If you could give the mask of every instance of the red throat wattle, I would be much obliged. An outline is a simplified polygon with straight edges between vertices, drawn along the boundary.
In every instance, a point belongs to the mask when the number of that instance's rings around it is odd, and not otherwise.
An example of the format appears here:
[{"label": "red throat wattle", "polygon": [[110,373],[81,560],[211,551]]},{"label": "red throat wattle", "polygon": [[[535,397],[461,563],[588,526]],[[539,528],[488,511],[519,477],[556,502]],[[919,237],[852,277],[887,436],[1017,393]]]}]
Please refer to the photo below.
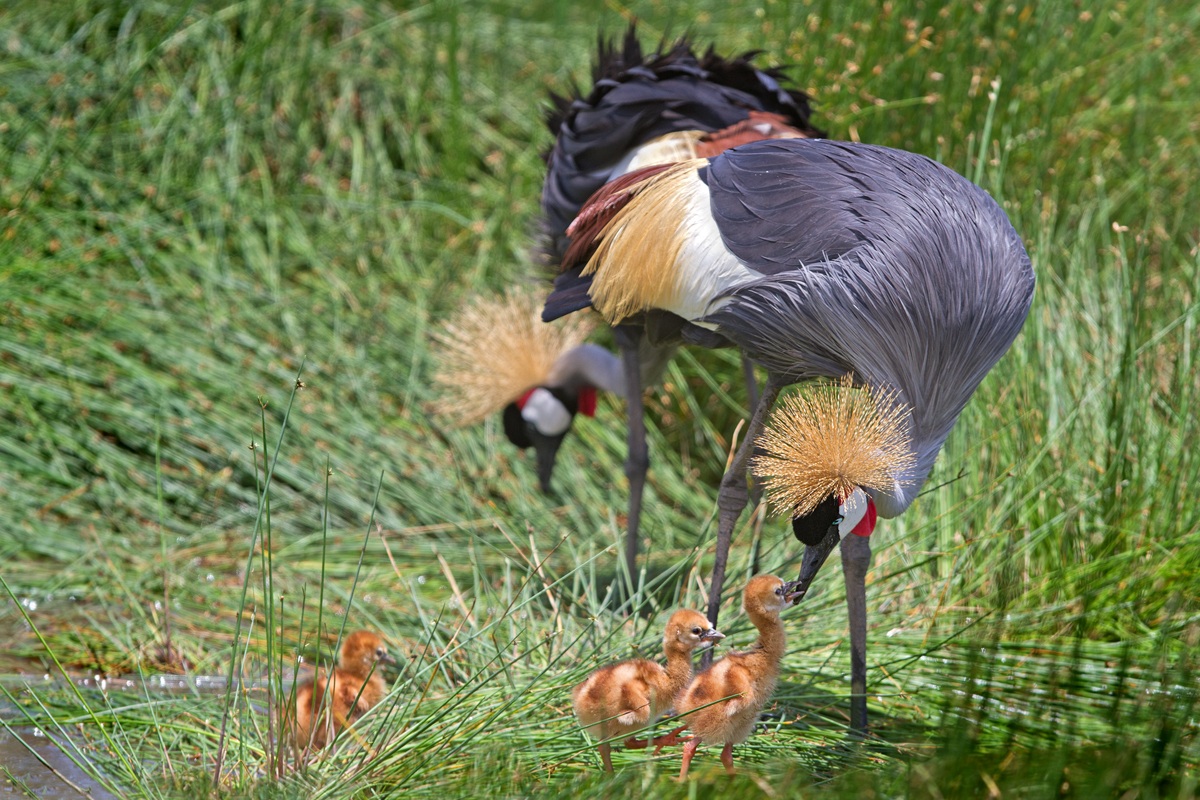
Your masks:
[{"label": "red throat wattle", "polygon": [[876,525],[877,519],[877,511],[873,499],[868,496],[867,501],[867,510],[863,517],[851,532],[852,534],[863,537],[869,537],[872,533]]},{"label": "red throat wattle", "polygon": [[580,389],[578,400],[578,412],[588,417],[594,417],[597,404],[597,391],[595,387],[591,386],[585,386]]},{"label": "red throat wattle", "polygon": [[538,387],[532,387],[521,395],[515,402],[518,409],[523,410],[529,398]]}]

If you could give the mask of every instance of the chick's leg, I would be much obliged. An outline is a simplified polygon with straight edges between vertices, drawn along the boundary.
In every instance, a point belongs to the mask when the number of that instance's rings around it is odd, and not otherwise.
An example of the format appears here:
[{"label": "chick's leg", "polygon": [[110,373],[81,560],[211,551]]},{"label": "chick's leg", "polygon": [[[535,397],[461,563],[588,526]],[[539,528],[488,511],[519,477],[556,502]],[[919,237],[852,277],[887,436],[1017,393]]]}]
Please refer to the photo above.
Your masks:
[{"label": "chick's leg", "polygon": [[598,747],[601,757],[604,771],[612,773],[614,771],[611,759],[611,746],[607,743],[601,743]]},{"label": "chick's leg", "polygon": [[685,743],[683,750],[683,755],[681,771],[678,780],[681,782],[686,780],[691,761],[701,741],[697,738],[693,738]]},{"label": "chick's leg", "polygon": [[725,767],[727,774],[731,775],[735,774],[736,771],[733,765],[732,750],[733,746],[732,742],[726,742],[721,753],[720,758]]}]

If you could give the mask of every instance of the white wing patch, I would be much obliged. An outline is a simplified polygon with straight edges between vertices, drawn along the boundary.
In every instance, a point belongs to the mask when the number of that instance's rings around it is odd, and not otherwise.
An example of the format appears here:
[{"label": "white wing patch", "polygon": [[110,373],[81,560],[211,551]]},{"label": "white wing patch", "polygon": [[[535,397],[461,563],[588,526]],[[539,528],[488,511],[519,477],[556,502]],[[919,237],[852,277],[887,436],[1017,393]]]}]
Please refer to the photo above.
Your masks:
[{"label": "white wing patch", "polygon": [[672,307],[665,309],[692,321],[704,317],[726,303],[727,299],[717,299],[729,289],[752,281],[762,276],[743,265],[726,247],[711,214],[709,189],[694,170],[690,177],[683,199],[678,231],[682,244],[675,267],[677,296]]},{"label": "white wing patch", "polygon": [[695,130],[669,133],[656,138],[629,151],[624,158],[615,165],[610,174],[608,180],[612,180],[641,168],[691,159],[696,157],[696,143],[703,135],[702,131]]},{"label": "white wing patch", "polygon": [[677,164],[637,185],[629,202],[614,215],[597,238],[598,245],[581,274],[594,277],[589,293],[595,307],[612,323],[618,323],[629,316],[652,308],[669,311],[693,322],[725,303],[716,299],[728,289],[757,279],[760,275],[744,266],[725,246],[711,214],[708,187],[700,180],[697,170],[709,162],[699,159]]}]

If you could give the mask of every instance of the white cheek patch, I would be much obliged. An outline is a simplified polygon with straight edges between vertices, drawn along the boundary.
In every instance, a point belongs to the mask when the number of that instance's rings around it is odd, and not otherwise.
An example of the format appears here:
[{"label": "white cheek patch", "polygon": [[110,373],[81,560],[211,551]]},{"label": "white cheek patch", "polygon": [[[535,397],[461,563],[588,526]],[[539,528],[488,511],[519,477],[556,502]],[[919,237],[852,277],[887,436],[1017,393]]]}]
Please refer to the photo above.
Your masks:
[{"label": "white cheek patch", "polygon": [[842,539],[853,530],[868,512],[868,497],[861,488],[856,488],[846,500],[840,505],[839,510],[842,520],[839,524],[839,535]]},{"label": "white cheek patch", "polygon": [[522,418],[544,436],[552,437],[564,434],[571,425],[572,416],[565,406],[549,391],[539,387],[530,393],[521,411]]}]

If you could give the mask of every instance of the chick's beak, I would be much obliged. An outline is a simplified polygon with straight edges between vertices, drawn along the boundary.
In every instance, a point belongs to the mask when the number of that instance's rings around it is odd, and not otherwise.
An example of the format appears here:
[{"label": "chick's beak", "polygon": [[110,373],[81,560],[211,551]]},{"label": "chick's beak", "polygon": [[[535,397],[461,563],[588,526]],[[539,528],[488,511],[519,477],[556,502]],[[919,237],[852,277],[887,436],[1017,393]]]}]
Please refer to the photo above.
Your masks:
[{"label": "chick's beak", "polygon": [[398,663],[395,657],[389,654],[385,654],[378,659],[379,663],[390,665],[395,665]]},{"label": "chick's beak", "polygon": [[804,598],[814,578],[832,551],[841,542],[838,527],[833,525],[822,540],[816,544],[807,545],[803,556],[799,575],[797,580],[784,586],[785,597],[792,603],[797,603]]},{"label": "chick's beak", "polygon": [[716,642],[726,637],[721,633],[715,628],[711,628],[703,633],[700,638],[704,640]]}]

